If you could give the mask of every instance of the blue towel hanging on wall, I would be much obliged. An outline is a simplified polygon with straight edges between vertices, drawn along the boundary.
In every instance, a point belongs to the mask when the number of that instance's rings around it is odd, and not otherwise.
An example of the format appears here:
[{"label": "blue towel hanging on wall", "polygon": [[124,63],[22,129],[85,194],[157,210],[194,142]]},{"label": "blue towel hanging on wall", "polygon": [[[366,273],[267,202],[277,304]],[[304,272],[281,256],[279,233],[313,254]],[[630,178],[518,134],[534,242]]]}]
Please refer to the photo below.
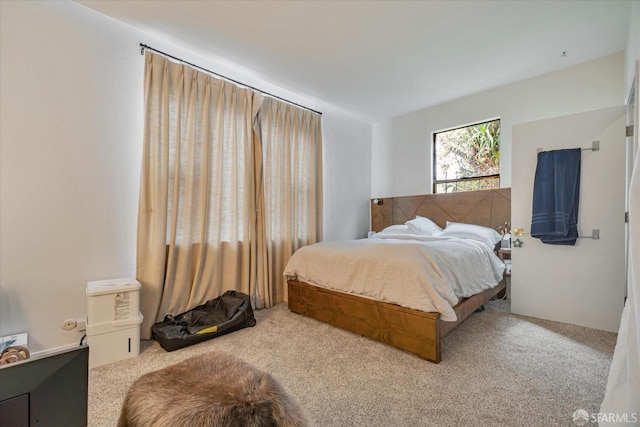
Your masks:
[{"label": "blue towel hanging on wall", "polygon": [[577,225],[579,197],[581,158],[581,148],[539,152],[538,157],[534,183],[531,237],[540,238],[543,243],[558,245],[575,245],[578,236]]}]

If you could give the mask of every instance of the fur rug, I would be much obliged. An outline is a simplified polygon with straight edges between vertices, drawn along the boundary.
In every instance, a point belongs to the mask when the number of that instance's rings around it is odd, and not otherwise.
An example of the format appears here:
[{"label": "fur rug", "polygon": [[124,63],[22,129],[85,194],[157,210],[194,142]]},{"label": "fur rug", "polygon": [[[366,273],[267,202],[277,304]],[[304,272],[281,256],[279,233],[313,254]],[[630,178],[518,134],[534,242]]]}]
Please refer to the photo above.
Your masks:
[{"label": "fur rug", "polygon": [[220,351],[213,351],[186,360],[180,363],[147,374],[141,377],[130,387],[123,404],[118,425],[119,427],[174,426],[223,426],[254,427],[271,426],[294,427],[310,426],[310,423],[303,409],[272,376],[227,353]]}]

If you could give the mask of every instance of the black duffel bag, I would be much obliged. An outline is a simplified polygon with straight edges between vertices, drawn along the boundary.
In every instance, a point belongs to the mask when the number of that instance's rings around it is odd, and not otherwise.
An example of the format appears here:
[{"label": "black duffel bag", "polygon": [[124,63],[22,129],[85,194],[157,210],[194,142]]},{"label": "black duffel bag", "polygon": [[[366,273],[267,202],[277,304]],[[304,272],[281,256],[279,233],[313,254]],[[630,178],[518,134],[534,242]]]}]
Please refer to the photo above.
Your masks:
[{"label": "black duffel bag", "polygon": [[152,327],[152,335],[166,351],[171,351],[201,342],[251,326],[255,326],[256,322],[248,295],[235,291],[227,291],[222,295],[179,315],[166,315],[163,321],[155,323]]}]

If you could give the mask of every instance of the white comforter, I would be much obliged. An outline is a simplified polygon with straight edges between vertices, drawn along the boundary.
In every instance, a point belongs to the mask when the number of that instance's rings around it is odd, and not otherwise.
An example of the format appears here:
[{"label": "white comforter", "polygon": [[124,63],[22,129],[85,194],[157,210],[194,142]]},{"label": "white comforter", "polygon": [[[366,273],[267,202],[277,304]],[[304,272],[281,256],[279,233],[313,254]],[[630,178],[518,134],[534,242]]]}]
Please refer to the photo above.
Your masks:
[{"label": "white comforter", "polygon": [[408,236],[404,234],[358,240],[323,242],[301,248],[295,252],[285,268],[284,275],[286,279],[293,278],[313,285],[393,303],[409,308],[430,312],[439,311],[442,320],[453,321],[457,319],[453,307],[459,300],[496,286],[502,278],[504,264],[486,244],[474,240],[445,237]]}]

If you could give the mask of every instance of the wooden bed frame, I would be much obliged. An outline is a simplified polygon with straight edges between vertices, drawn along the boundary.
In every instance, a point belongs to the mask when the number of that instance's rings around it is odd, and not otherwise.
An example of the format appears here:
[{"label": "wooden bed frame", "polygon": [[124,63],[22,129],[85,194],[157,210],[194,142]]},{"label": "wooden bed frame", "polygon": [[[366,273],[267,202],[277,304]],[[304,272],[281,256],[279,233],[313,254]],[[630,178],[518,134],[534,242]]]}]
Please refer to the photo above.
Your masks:
[{"label": "wooden bed frame", "polygon": [[[505,280],[501,281],[496,287],[460,301],[454,308],[458,320],[454,322],[440,321],[440,314],[405,308],[398,305],[325,289],[295,280],[288,280],[288,306],[290,310],[413,353],[432,362],[439,363],[442,355],[441,341],[444,336],[467,318],[490,299],[505,289]],[[389,225],[402,224],[418,215],[430,218],[442,227],[449,221],[471,223],[496,228],[510,221],[510,188],[495,190],[484,190],[469,192],[385,198],[380,205],[371,202],[371,223],[373,231],[380,231]]]}]

